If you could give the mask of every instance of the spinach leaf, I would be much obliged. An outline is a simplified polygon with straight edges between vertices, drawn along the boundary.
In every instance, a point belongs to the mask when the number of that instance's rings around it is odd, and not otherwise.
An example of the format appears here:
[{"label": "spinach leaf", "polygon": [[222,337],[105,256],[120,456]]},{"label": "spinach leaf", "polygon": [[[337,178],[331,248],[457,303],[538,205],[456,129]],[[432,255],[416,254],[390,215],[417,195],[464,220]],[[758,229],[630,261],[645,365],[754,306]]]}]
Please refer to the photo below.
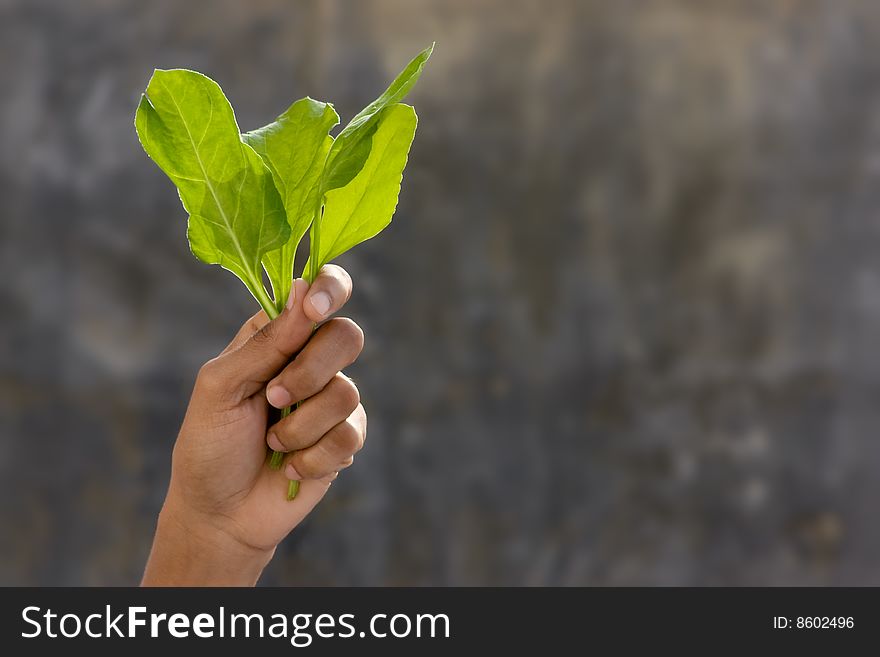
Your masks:
[{"label": "spinach leaf", "polygon": [[358,173],[363,166],[370,152],[370,140],[376,130],[380,112],[385,108],[401,101],[418,81],[425,64],[433,51],[434,43],[411,60],[403,70],[380,96],[360,111],[338,135],[328,155],[322,182],[322,192],[326,192],[347,185]]},{"label": "spinach leaf", "polygon": [[[368,194],[369,199],[381,207],[381,212],[371,220],[365,217],[353,217],[353,208],[346,219],[346,204],[338,199],[334,206],[329,235],[330,245],[322,246],[323,235],[327,212],[321,213],[321,205],[333,190],[345,188],[358,177],[375,150],[375,137],[387,110],[396,107],[417,82],[426,63],[433,51],[434,43],[414,57],[382,94],[359,112],[337,136],[328,154],[321,179],[317,210],[310,231],[310,258],[303,272],[308,281],[312,282],[324,264],[349,248],[376,235],[389,223],[396,207],[400,186],[400,180],[412,138],[411,134],[402,155],[398,171],[393,154],[399,147],[390,152],[388,163],[373,169],[371,182],[392,195],[384,198],[379,194]],[[395,114],[394,122],[402,121],[402,114]],[[415,130],[415,114],[413,109],[412,123]],[[354,231],[346,236],[339,231]]]},{"label": "spinach leaf", "polygon": [[329,191],[325,194],[323,217],[313,223],[311,253],[305,269],[311,281],[324,264],[358,244],[375,236],[389,224],[396,208],[404,169],[417,124],[417,117],[413,107],[402,104],[393,104],[377,112],[375,131],[368,156],[359,173],[346,186]]},{"label": "spinach leaf", "polygon": [[289,239],[282,247],[263,256],[262,262],[271,282],[278,312],[282,310],[289,294],[294,272],[294,258],[300,241],[314,218],[320,190],[318,183],[323,171],[327,154],[333,142],[329,132],[340,120],[332,105],[306,97],[294,103],[272,123],[262,128],[242,135],[242,139],[260,155],[272,174],[276,187],[281,195],[291,231]]},{"label": "spinach leaf", "polygon": [[271,174],[258,154],[241,140],[232,108],[218,85],[212,80],[196,72],[178,69],[155,71],[138,106],[135,123],[141,144],[146,152],[177,186],[182,203],[189,214],[188,237],[193,255],[210,264],[218,264],[240,278],[270,316],[275,316],[275,305],[263,285],[260,264],[265,254],[281,247],[289,240],[291,231],[286,218],[283,203],[274,185]]}]

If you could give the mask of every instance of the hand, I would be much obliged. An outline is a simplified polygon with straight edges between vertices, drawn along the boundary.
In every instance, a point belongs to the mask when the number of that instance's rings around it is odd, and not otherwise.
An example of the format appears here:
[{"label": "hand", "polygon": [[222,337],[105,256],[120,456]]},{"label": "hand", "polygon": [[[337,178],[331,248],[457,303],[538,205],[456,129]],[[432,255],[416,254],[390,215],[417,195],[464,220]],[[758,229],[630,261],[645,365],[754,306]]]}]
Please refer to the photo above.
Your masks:
[{"label": "hand", "polygon": [[[173,453],[171,480],[144,577],[143,585],[254,585],[278,544],[319,502],[340,470],[351,465],[354,453],[362,447],[366,431],[366,416],[355,384],[339,371],[354,362],[363,347],[363,332],[352,320],[341,318],[326,320],[312,336],[313,325],[324,320],[341,307],[351,295],[351,278],[339,266],[327,265],[310,288],[304,279],[295,280],[286,309],[271,323],[262,311],[246,322],[226,349],[201,368]],[[270,405],[279,408],[304,401],[291,415],[267,428]],[[267,464],[267,445],[286,453],[281,470],[271,470]],[[292,502],[286,499],[289,478],[301,480],[299,493]]]}]

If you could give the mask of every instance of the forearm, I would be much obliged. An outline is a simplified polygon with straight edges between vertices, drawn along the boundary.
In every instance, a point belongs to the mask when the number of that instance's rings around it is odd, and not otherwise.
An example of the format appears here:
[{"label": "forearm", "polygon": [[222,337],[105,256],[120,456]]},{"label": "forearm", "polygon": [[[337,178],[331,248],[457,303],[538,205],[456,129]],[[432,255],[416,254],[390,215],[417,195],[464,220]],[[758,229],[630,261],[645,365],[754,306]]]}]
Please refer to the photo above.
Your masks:
[{"label": "forearm", "polygon": [[223,531],[196,520],[180,508],[171,500],[166,500],[158,519],[154,541],[142,581],[142,586],[254,586],[275,550],[265,551],[241,544]]}]

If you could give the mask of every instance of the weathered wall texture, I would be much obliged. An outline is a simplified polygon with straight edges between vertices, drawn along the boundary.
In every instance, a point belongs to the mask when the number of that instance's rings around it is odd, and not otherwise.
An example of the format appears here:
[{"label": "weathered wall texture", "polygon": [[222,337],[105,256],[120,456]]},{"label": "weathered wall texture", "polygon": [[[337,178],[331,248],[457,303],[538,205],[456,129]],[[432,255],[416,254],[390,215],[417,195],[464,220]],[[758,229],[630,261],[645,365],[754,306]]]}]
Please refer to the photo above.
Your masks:
[{"label": "weathered wall texture", "polygon": [[137,145],[131,119],[152,67],[193,67],[219,79],[246,129],[265,123],[300,95],[328,98],[349,118],[413,54],[436,38],[437,50],[413,99],[422,118],[398,214],[387,234],[343,260],[357,284],[349,312],[367,331],[367,350],[351,373],[359,381],[371,419],[369,444],[311,519],[283,546],[263,581],[285,584],[880,584],[880,361],[875,348],[880,321],[880,6],[869,1],[688,2],[334,1],[178,2],[0,0],[0,568],[2,584],[124,584],[138,579],[167,481],[170,451],[197,367],[220,349],[255,305],[232,276],[194,261],[185,245],[183,213],[172,187]]}]

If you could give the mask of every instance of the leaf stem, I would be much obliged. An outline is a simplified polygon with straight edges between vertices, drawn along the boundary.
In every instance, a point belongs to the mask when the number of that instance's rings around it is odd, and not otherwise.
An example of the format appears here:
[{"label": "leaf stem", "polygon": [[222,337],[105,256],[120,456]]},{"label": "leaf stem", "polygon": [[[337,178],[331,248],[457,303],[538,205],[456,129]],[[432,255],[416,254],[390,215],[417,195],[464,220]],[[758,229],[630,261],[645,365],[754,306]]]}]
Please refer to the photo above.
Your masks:
[{"label": "leaf stem", "polygon": [[269,462],[270,469],[275,470],[279,470],[283,461],[284,453],[272,450]]},{"label": "leaf stem", "polygon": [[[324,198],[321,194],[317,200],[312,227],[310,250],[310,264],[309,271],[304,273],[307,280],[310,284],[317,278],[318,269],[317,259],[319,254],[320,240],[320,222]],[[269,318],[274,319],[279,313],[261,282],[251,281],[255,287],[252,291]],[[280,470],[284,457],[284,453],[272,450],[269,460],[269,467],[274,470]],[[288,485],[287,500],[292,501],[298,494],[300,482],[292,479]],[[289,416],[293,408],[289,406],[281,410],[281,420]],[[316,323],[312,328],[312,334],[318,328]],[[300,407],[298,402],[295,407]]]},{"label": "leaf stem", "polygon": [[324,202],[324,194],[319,194],[317,201],[312,224],[312,229],[310,237],[310,241],[309,272],[303,272],[309,284],[313,283],[317,276],[320,266],[318,261],[320,256],[320,239],[322,214],[322,210]]},{"label": "leaf stem", "polygon": [[[280,313],[266,291],[262,283],[251,279],[250,289],[270,320],[275,319]],[[271,454],[269,460],[269,467],[273,470],[280,470],[285,454],[271,449]],[[291,481],[288,486],[287,498],[289,502],[294,499],[298,491],[299,486],[299,482],[295,481]],[[282,419],[290,415],[293,409],[289,406],[281,409],[281,417]]]},{"label": "leaf stem", "polygon": [[275,319],[280,314],[274,302],[269,295],[262,282],[255,277],[251,277],[248,287],[253,295],[267,315],[270,320]]}]

